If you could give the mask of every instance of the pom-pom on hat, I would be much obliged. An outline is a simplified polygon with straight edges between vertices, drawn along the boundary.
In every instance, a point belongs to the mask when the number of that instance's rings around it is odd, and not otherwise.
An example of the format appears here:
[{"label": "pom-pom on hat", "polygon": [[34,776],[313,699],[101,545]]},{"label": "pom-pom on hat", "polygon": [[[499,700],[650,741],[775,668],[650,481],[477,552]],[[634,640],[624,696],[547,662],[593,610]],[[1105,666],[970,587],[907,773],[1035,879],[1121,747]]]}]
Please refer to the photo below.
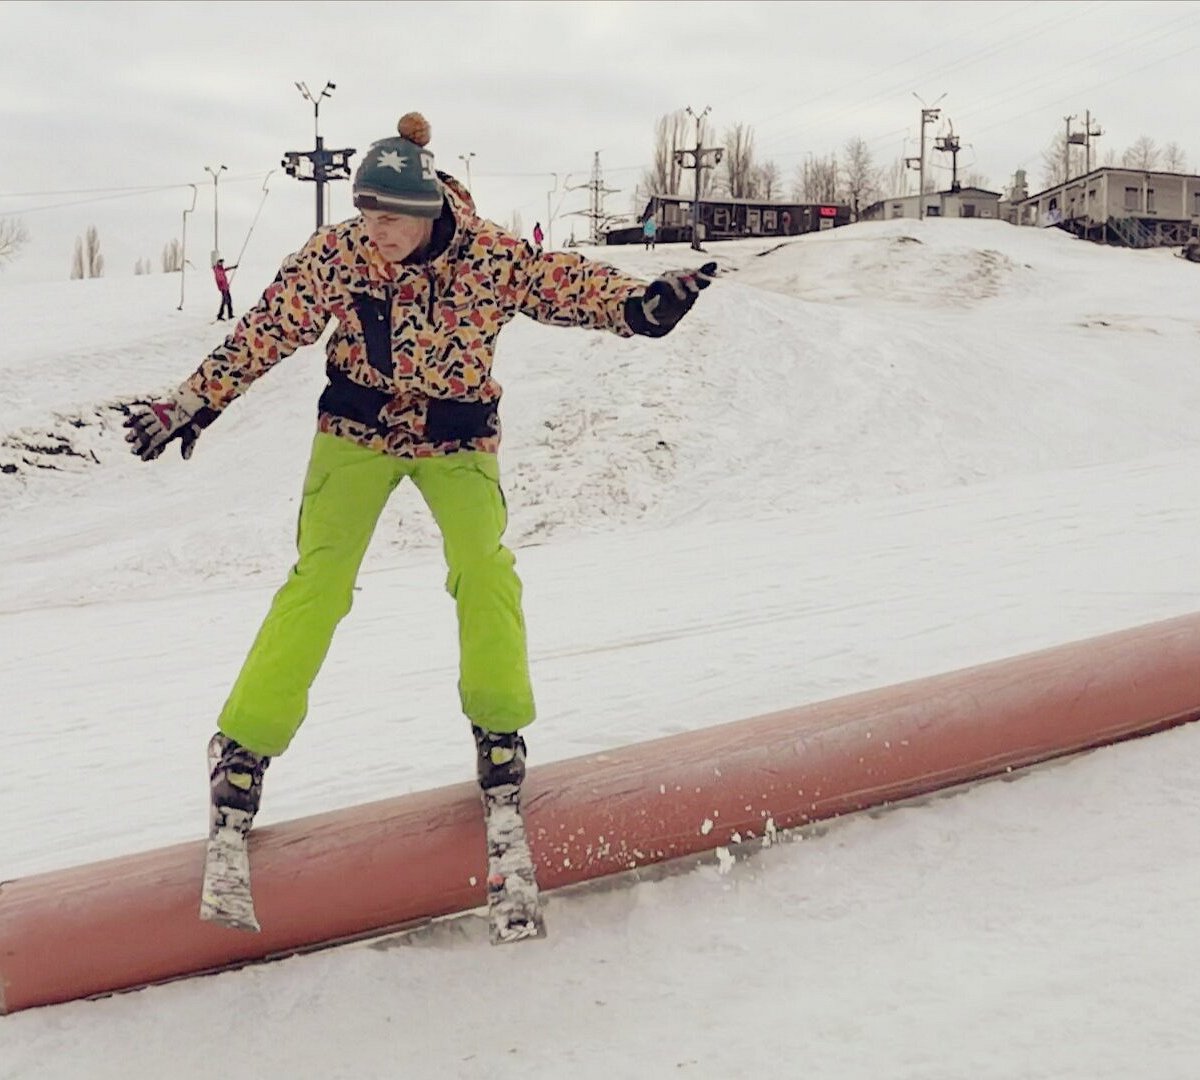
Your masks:
[{"label": "pom-pom on hat", "polygon": [[425,148],[430,138],[431,131],[429,123],[420,113],[410,112],[401,117],[397,126],[399,135],[372,143],[356,173],[353,182],[354,206],[361,210],[382,210],[418,217],[435,218],[439,216],[444,202],[444,192],[436,174],[433,154]]}]

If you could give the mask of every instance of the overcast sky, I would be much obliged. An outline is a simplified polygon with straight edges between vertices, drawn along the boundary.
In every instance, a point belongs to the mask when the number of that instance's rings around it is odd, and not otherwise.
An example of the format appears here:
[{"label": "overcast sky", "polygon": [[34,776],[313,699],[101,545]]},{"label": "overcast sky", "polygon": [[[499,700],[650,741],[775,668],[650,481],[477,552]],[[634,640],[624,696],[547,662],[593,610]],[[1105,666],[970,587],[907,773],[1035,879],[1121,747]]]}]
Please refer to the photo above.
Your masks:
[{"label": "overcast sky", "polygon": [[[67,277],[74,238],[95,223],[110,276],[130,275],[138,257],[159,262],[163,244],[178,235],[197,184],[196,212],[188,218],[188,256],[203,266],[213,241],[213,183],[205,168],[225,164],[218,191],[221,253],[273,262],[301,245],[315,226],[314,189],[277,171],[283,150],[313,147],[313,111],[293,84],[338,85],[322,105],[319,125],[327,146],[358,148],[392,133],[399,114],[416,108],[430,119],[438,165],[465,178],[464,154],[481,212],[505,224],[519,210],[526,233],[555,207],[554,240],[586,233],[584,193],[563,190],[587,181],[595,150],[601,153],[610,211],[630,209],[633,188],[650,159],[656,118],[679,107],[708,108],[718,134],[735,121],[753,125],[758,159],[777,161],[787,182],[809,152],[825,156],[861,135],[882,164],[916,151],[920,98],[939,105],[961,139],[960,170],[979,173],[1000,191],[1019,167],[1040,187],[1041,153],[1069,115],[1091,110],[1104,132],[1098,148],[1122,150],[1142,133],[1184,147],[1191,169],[1200,171],[1200,111],[1196,107],[1196,72],[1200,66],[1200,2],[787,2],[395,2],[5,2],[0,5],[0,135],[0,214],[18,214],[33,237],[18,259],[0,271],[0,283]],[[351,215],[348,182],[333,186],[331,218]]]}]

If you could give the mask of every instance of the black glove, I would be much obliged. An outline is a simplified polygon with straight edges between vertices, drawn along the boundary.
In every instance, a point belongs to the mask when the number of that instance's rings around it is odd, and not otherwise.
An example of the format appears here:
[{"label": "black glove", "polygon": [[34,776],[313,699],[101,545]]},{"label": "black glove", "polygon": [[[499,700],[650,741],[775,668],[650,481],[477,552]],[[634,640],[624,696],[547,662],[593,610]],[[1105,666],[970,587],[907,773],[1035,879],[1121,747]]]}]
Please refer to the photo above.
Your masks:
[{"label": "black glove", "polygon": [[669,271],[653,281],[640,296],[630,297],[625,304],[625,316],[628,326],[636,334],[652,337],[662,337],[669,333],[691,308],[701,290],[707,287],[715,277],[717,266],[716,262],[709,262],[694,270]]},{"label": "black glove", "polygon": [[170,397],[160,401],[140,403],[132,408],[124,426],[128,429],[126,439],[135,455],[147,461],[157,458],[171,441],[179,438],[182,458],[190,458],[195,443],[201,432],[220,415],[219,411],[207,405],[193,391],[182,389]]}]

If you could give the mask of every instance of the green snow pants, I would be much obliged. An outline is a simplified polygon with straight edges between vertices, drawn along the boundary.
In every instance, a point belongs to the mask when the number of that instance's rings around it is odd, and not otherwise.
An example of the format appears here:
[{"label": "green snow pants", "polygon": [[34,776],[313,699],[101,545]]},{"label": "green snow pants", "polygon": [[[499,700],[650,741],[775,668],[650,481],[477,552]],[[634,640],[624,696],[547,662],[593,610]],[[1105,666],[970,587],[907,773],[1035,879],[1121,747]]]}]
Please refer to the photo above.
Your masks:
[{"label": "green snow pants", "polygon": [[514,570],[515,556],[500,542],[508,519],[495,455],[466,451],[442,457],[399,459],[320,432],[315,438],[305,480],[297,535],[298,559],[275,597],[222,712],[218,726],[223,733],[257,753],[275,756],[285,751],[306,715],[309,691],[327,653],[338,622],[349,612],[357,573],[385,503],[404,477],[411,477],[440,527],[448,571],[446,587],[457,606],[460,653],[459,691],[464,713],[475,724],[492,731],[513,732],[534,720],[535,711],[529,677],[520,582]]}]

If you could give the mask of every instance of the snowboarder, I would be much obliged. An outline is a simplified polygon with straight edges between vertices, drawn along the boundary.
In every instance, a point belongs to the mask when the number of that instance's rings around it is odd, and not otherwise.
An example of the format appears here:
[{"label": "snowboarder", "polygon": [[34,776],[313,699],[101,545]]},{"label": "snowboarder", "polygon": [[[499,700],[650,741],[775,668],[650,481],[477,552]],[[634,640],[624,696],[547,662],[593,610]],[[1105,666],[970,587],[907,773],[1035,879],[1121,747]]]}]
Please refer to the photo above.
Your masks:
[{"label": "snowboarder", "polygon": [[306,715],[309,693],[339,621],[349,610],[358,569],[384,505],[401,479],[412,478],[440,529],[459,622],[461,704],[475,738],[480,789],[521,784],[527,752],[521,732],[536,716],[527,663],[521,592],[512,554],[501,542],[507,519],[498,466],[500,386],[490,373],[497,334],[518,313],[546,323],[660,338],[674,329],[715,274],[715,264],[668,273],[649,283],[568,251],[544,253],[477,215],[470,195],[454,178],[435,169],[428,122],[411,112],[398,122],[399,135],[373,143],[352,181],[356,217],[321,229],[282,265],[274,281],[229,335],[174,392],[132,412],[126,424],[133,453],[149,462],[176,440],[186,460],[200,435],[252,382],[298,348],[317,342],[331,321],[337,324],[326,345],[326,376],[299,514],[296,563],[274,600],[224,706],[209,745],[211,792],[210,841],[219,829],[246,835],[259,808],[263,775],[271,759],[285,751]]},{"label": "snowboarder", "polygon": [[[218,258],[213,266],[214,279],[221,296],[221,303],[216,321],[223,321],[226,317],[226,311],[228,314],[228,318],[232,320],[233,314],[230,286],[227,274],[227,270],[222,259]],[[232,270],[237,269],[237,263],[227,269]]]},{"label": "snowboarder", "polygon": [[532,232],[533,243],[540,249],[543,246],[544,234],[539,222],[535,222]]},{"label": "snowboarder", "polygon": [[646,218],[643,224],[643,237],[646,250],[654,250],[656,242],[657,224],[655,216],[651,215]]}]

